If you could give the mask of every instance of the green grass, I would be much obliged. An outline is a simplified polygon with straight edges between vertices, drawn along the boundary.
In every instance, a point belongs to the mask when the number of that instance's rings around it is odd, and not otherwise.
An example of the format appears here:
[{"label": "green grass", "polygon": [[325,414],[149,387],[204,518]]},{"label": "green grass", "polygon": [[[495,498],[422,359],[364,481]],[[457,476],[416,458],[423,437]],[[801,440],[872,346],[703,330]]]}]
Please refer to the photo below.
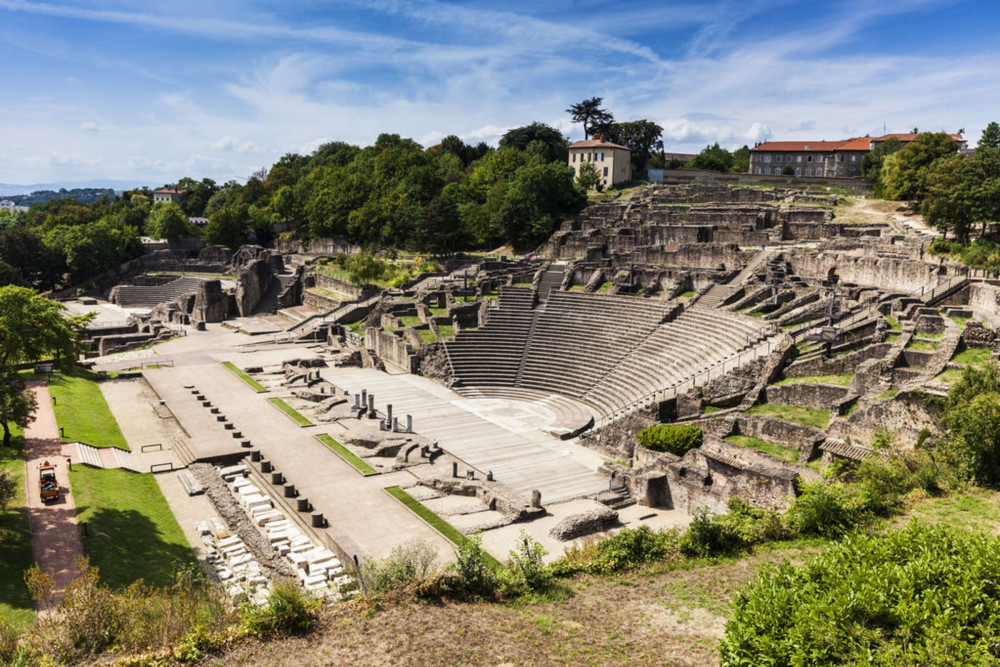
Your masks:
[{"label": "green grass", "polygon": [[606,281],[601,284],[595,292],[596,293],[607,293],[611,291],[615,285],[610,281]]},{"label": "green grass", "polygon": [[891,334],[887,334],[885,338],[885,342],[893,343],[894,342],[900,337],[900,333],[889,333]]},{"label": "green grass", "polygon": [[891,398],[898,394],[898,389],[891,388],[881,394],[877,398],[877,400],[881,400]]},{"label": "green grass", "polygon": [[754,437],[741,435],[731,435],[724,439],[730,442],[745,447],[752,448],[783,460],[793,463],[798,461],[800,452],[795,449],[771,443]]},{"label": "green grass", "polygon": [[428,310],[433,317],[445,317],[449,316],[449,308],[429,307]]},{"label": "green grass", "polygon": [[885,319],[888,326],[891,331],[900,331],[903,329],[897,319],[890,315],[886,315]]},{"label": "green grass", "polygon": [[313,425],[311,421],[286,403],[286,402],[279,398],[269,398],[268,401],[275,406],[301,426],[308,426]]},{"label": "green grass", "polygon": [[978,365],[986,363],[991,357],[993,352],[988,348],[967,348],[954,355],[951,361],[956,363]]},{"label": "green grass", "polygon": [[455,337],[455,329],[454,325],[449,324],[447,325],[438,325],[438,331],[442,340],[449,340]]},{"label": "green grass", "polygon": [[363,330],[367,319],[363,318],[355,322],[350,323],[346,323],[343,325],[360,335],[363,335]]},{"label": "green grass", "polygon": [[816,428],[825,429],[829,423],[829,411],[804,407],[770,403],[754,405],[746,413],[750,414],[774,417],[785,420]]},{"label": "green grass", "polygon": [[961,379],[963,371],[958,369],[946,369],[933,379],[935,381],[953,385]]},{"label": "green grass", "polygon": [[16,482],[16,495],[6,510],[0,513],[0,610],[0,619],[4,619],[20,629],[27,629],[35,620],[34,604],[23,579],[23,574],[34,562],[32,551],[28,512],[26,504],[25,467],[21,450],[16,448],[22,447],[20,432],[15,426],[12,430],[15,439],[11,441],[15,448],[0,448],[0,469],[6,470]]},{"label": "green grass", "polygon": [[936,351],[939,345],[936,341],[929,341],[919,340],[912,338],[906,346],[907,349],[918,351]]},{"label": "green grass", "polygon": [[936,333],[924,332],[916,332],[915,334],[917,337],[936,340],[939,340],[943,338],[944,334],[943,332]]},{"label": "green grass", "polygon": [[[383,489],[390,495],[399,501],[425,521],[446,538],[457,546],[461,546],[469,542],[469,538],[464,535],[435,513],[411,496],[404,490],[397,485]],[[484,553],[487,563],[492,567],[498,568],[501,564],[488,554]]]},{"label": "green grass", "polygon": [[419,316],[399,316],[398,318],[400,322],[402,327],[414,327],[421,326],[423,323]]},{"label": "green grass", "polygon": [[117,447],[128,450],[129,447],[115,419],[110,410],[97,382],[97,373],[83,369],[77,369],[71,374],[53,374],[49,383],[50,394],[55,398],[54,411],[58,424],[63,430],[63,442],[81,441],[96,447]]},{"label": "green grass", "polygon": [[232,372],[258,393],[267,392],[266,388],[254,380],[247,374],[232,363],[230,362],[222,362],[222,365]]},{"label": "green grass", "polygon": [[434,343],[438,341],[438,339],[434,332],[428,328],[429,329],[417,329],[415,330],[422,344],[429,344]]},{"label": "green grass", "polygon": [[150,585],[163,586],[173,583],[173,574],[180,568],[197,566],[192,550],[152,474],[131,472],[119,469],[96,469],[78,465],[70,473],[71,486],[77,507],[78,521],[87,523],[88,536],[83,539],[84,549],[92,564],[99,568],[102,581],[114,587],[123,587],[142,577]]},{"label": "green grass", "polygon": [[829,384],[841,386],[848,386],[853,378],[853,374],[836,374],[832,375],[826,375],[795,377],[786,377],[772,384],[775,386],[780,386],[803,383],[810,384]]},{"label": "green grass", "polygon": [[572,285],[569,289],[568,291],[573,292],[577,292],[581,293],[585,292],[585,285],[578,284],[576,285]]},{"label": "green grass", "polygon": [[377,470],[338,442],[331,436],[327,434],[319,434],[314,437],[329,448],[341,458],[356,469],[362,474],[366,476],[379,474]]},{"label": "green grass", "polygon": [[689,299],[693,297],[697,294],[697,292],[693,290],[688,290],[683,292],[679,295],[680,297],[689,298]]},{"label": "green grass", "polygon": [[703,409],[702,414],[710,414],[714,413],[719,412],[725,409],[720,407],[706,405]]},{"label": "green grass", "polygon": [[949,316],[959,327],[962,330],[964,330],[965,326],[968,321],[974,321],[974,318],[970,317],[953,316]]}]

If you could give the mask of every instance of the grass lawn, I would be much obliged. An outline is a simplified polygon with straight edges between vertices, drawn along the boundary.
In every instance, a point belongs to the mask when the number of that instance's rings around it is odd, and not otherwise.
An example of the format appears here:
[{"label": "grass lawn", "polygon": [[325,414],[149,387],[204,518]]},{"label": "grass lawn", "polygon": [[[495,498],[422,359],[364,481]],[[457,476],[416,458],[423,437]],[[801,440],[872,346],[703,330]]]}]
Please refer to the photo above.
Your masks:
[{"label": "grass lawn", "polygon": [[962,370],[956,369],[946,369],[935,377],[934,381],[950,384],[954,384],[960,380],[962,376]]},{"label": "grass lawn", "polygon": [[232,363],[230,362],[222,362],[222,365],[232,372],[257,392],[259,393],[268,391],[267,389],[253,379],[247,374]]},{"label": "grass lawn", "polygon": [[346,323],[343,325],[350,329],[361,336],[367,319],[363,318],[355,322],[350,323]]},{"label": "grass lawn", "polygon": [[885,342],[889,342],[890,343],[894,342],[899,338],[900,334],[898,333],[889,333],[891,334],[887,334],[885,338]]},{"label": "grass lawn", "polygon": [[892,388],[884,392],[877,397],[877,400],[881,400],[891,398],[898,394],[898,389]]},{"label": "grass lawn", "polygon": [[135,473],[118,469],[97,469],[76,465],[70,476],[79,522],[87,522],[88,534],[82,542],[92,565],[99,566],[102,580],[112,586],[123,587],[140,578],[153,585],[164,586],[172,583],[174,572],[179,568],[196,565],[193,554],[153,475],[148,473]]},{"label": "grass lawn", "polygon": [[696,295],[696,291],[692,290],[688,290],[683,292],[679,295],[680,297],[689,298],[693,297]]},{"label": "grass lawn", "polygon": [[64,429],[63,442],[81,441],[96,447],[108,447],[113,446],[128,450],[128,445],[120,430],[118,425],[109,408],[97,382],[97,373],[83,369],[78,369],[71,374],[53,374],[49,383],[49,391],[55,399],[54,410],[58,425]]},{"label": "grass lawn", "polygon": [[279,398],[269,398],[268,401],[275,406],[301,426],[307,426],[312,425],[312,422],[303,415],[287,404],[286,402]]},{"label": "grass lawn", "polygon": [[327,434],[320,434],[315,436],[316,438],[344,460],[366,476],[378,474],[378,471],[362,459],[346,448],[331,436]]},{"label": "grass lawn", "polygon": [[890,315],[886,315],[885,318],[887,324],[890,330],[895,331],[900,331],[903,329],[897,319]]},{"label": "grass lawn", "polygon": [[727,408],[723,408],[714,406],[704,406],[702,414],[710,414],[722,411]]},{"label": "grass lawn", "polygon": [[936,351],[939,344],[935,341],[918,340],[912,337],[910,341],[906,346],[906,349],[918,351]]},{"label": "grass lawn", "polygon": [[833,375],[825,375],[784,378],[774,383],[773,386],[779,386],[804,383],[809,384],[829,384],[841,386],[848,386],[853,378],[853,374],[835,374]]},{"label": "grass lawn", "polygon": [[611,281],[606,281],[600,285],[594,293],[608,293],[612,290],[614,286]]},{"label": "grass lawn", "polygon": [[437,337],[433,331],[429,329],[415,329],[416,332],[422,344],[430,344],[438,341]]},{"label": "grass lawn", "polygon": [[438,330],[442,340],[449,340],[455,337],[455,329],[454,325],[449,324],[447,325],[438,325]]},{"label": "grass lawn", "polygon": [[739,435],[731,435],[724,439],[730,442],[745,447],[755,449],[780,459],[790,462],[797,462],[799,457],[800,452],[795,449],[775,444],[749,436]]},{"label": "grass lawn", "polygon": [[401,324],[401,326],[406,327],[408,326],[415,327],[422,325],[423,323],[419,316],[399,316],[398,318]]},{"label": "grass lawn", "polygon": [[[469,538],[464,535],[410,495],[397,485],[383,489],[390,495],[395,498],[425,521],[450,541],[459,546],[468,542]],[[483,552],[486,562],[492,567],[499,567],[500,563],[487,553]]]},{"label": "grass lawn", "polygon": [[971,320],[975,319],[971,317],[949,316],[959,327],[962,330],[964,330],[966,323]]},{"label": "grass lawn", "polygon": [[993,352],[988,348],[966,348],[953,356],[951,360],[956,363],[978,365],[986,363],[991,357]]},{"label": "grass lawn", "polygon": [[449,308],[429,307],[428,309],[430,313],[433,317],[447,317],[449,314]]},{"label": "grass lawn", "polygon": [[[33,624],[35,615],[34,603],[23,580],[23,574],[34,562],[32,552],[25,485],[25,468],[21,449],[0,447],[0,468],[11,474],[16,484],[16,495],[6,510],[0,513],[0,610],[0,618],[4,619],[22,630]],[[19,431],[15,426],[12,430],[15,439],[11,443],[21,448]]]},{"label": "grass lawn", "polygon": [[774,417],[816,428],[825,429],[829,423],[829,412],[825,410],[780,404],[766,403],[753,406],[746,413],[751,414]]}]

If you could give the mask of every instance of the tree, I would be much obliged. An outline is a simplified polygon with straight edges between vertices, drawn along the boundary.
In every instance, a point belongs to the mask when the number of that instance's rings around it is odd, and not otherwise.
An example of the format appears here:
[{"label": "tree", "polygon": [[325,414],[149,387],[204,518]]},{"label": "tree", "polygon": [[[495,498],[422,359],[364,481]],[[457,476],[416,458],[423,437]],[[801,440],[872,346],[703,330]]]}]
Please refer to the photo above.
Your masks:
[{"label": "tree", "polygon": [[458,208],[453,199],[444,195],[440,195],[432,200],[424,207],[418,219],[414,232],[414,239],[417,249],[438,255],[449,254],[461,249],[468,240],[462,222]]},{"label": "tree", "polygon": [[590,162],[586,162],[580,165],[579,170],[576,180],[576,184],[585,191],[595,190],[600,191],[602,188],[602,179],[595,165]]},{"label": "tree", "polygon": [[247,234],[248,206],[244,204],[238,204],[225,207],[211,215],[202,235],[206,244],[213,245],[224,245],[234,249],[244,242]]},{"label": "tree", "polygon": [[529,125],[512,129],[506,132],[499,141],[499,148],[517,148],[525,151],[535,141],[541,142],[544,147],[544,151],[539,151],[546,161],[567,162],[569,142],[558,130],[546,124],[538,122],[534,122]]},{"label": "tree", "polygon": [[150,215],[146,230],[149,236],[155,239],[162,239],[173,240],[190,237],[192,231],[186,215],[178,205],[173,203],[155,205]]},{"label": "tree", "polygon": [[35,229],[12,227],[0,230],[0,259],[15,269],[28,285],[37,285],[42,289],[54,287],[65,269],[63,256],[57,249],[47,245],[41,233]]},{"label": "tree", "polygon": [[600,107],[603,97],[594,97],[572,105],[565,111],[571,115],[573,122],[582,123],[586,140],[592,135],[599,136],[614,120],[613,115]]},{"label": "tree", "polygon": [[346,267],[351,282],[360,285],[369,284],[385,275],[386,264],[380,260],[371,253],[367,252],[363,252],[349,258],[346,263]]},{"label": "tree", "polygon": [[[11,447],[12,435],[9,425],[14,424],[23,430],[33,419],[37,408],[37,401],[33,392],[28,391],[24,383],[15,371],[8,370],[5,377],[0,377],[0,425],[3,429],[3,447]],[[0,510],[3,510],[3,489],[0,487]]]},{"label": "tree", "polygon": [[664,129],[656,123],[646,120],[612,123],[605,134],[605,138],[609,141],[623,145],[630,149],[633,170],[637,172],[644,172],[653,151],[662,152],[663,148],[662,134]]},{"label": "tree", "polygon": [[886,157],[899,151],[902,147],[901,141],[895,137],[891,137],[884,141],[880,142],[871,150],[862,157],[861,166],[863,176],[874,184],[874,191],[876,196],[882,196],[882,178],[881,180],[882,169]]},{"label": "tree", "polygon": [[983,132],[977,145],[977,149],[995,149],[1000,148],[1000,124],[994,121],[989,123]]},{"label": "tree", "polygon": [[38,295],[34,290],[16,286],[0,286],[0,377],[9,377],[13,365],[52,357],[56,365],[63,368],[71,368],[77,358],[79,335],[92,316],[64,317],[64,307],[59,303]]},{"label": "tree", "polygon": [[923,178],[923,188],[926,194],[920,205],[920,210],[926,222],[940,229],[946,234],[951,231],[960,242],[967,242],[974,215],[966,174],[966,158],[956,155],[938,159],[928,167]]},{"label": "tree", "polygon": [[714,145],[708,146],[692,159],[688,166],[694,169],[703,169],[722,172],[729,172],[733,165],[733,155],[727,150],[721,147],[717,141]]},{"label": "tree", "polygon": [[[745,145],[733,152],[733,162],[730,170],[735,173],[746,173],[749,171],[750,157],[750,148],[746,145]],[[791,170],[791,174],[794,174],[794,170]]]},{"label": "tree", "polygon": [[900,150],[886,157],[884,161],[881,173],[883,196],[888,199],[910,199],[921,200],[927,192],[922,184],[921,177],[923,171],[939,158],[954,154],[959,145],[946,133],[924,133],[918,135],[915,139]]}]

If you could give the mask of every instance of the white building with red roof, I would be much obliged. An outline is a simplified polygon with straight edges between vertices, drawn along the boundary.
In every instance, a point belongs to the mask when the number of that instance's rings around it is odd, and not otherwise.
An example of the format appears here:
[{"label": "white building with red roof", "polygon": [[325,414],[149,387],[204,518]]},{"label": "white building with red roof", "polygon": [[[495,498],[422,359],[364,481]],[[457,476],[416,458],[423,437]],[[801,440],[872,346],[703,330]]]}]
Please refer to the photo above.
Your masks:
[{"label": "white building with red roof", "polygon": [[[862,177],[861,162],[863,157],[877,145],[891,138],[896,138],[904,145],[913,141],[919,135],[910,133],[906,134],[888,134],[878,137],[861,137],[838,141],[767,141],[751,149],[749,173],[760,175],[792,175],[798,177]],[[951,134],[951,138],[955,140],[959,149],[965,148],[966,142],[961,134]]]},{"label": "white building with red roof", "polygon": [[178,203],[180,202],[183,191],[181,190],[169,188],[161,188],[153,192],[153,199],[154,203]]},{"label": "white building with red roof", "polygon": [[568,164],[573,171],[575,176],[579,175],[580,169],[584,163],[592,163],[597,170],[604,188],[632,180],[630,156],[630,150],[623,146],[606,141],[602,136],[600,138],[574,142],[569,148]]}]

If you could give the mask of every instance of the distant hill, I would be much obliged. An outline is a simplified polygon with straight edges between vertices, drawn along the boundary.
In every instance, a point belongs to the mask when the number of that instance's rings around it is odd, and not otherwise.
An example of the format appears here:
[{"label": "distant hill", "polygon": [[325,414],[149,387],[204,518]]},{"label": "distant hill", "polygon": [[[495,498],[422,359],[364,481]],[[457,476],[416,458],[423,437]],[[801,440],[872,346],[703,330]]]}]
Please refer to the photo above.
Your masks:
[{"label": "distant hill", "polygon": [[114,200],[116,196],[114,189],[106,188],[75,188],[70,190],[62,189],[57,191],[49,190],[36,191],[29,194],[2,196],[4,200],[13,202],[16,206],[28,206],[45,203],[52,200],[67,197],[73,197],[82,203],[91,204],[103,196],[107,196],[110,200]]},{"label": "distant hill", "polygon": [[117,191],[122,191],[144,186],[157,187],[163,184],[157,184],[132,181],[100,179],[87,181],[39,183],[19,185],[15,184],[0,183],[0,197],[10,200],[10,195],[24,195],[41,191],[53,191],[81,189],[111,189]]}]

